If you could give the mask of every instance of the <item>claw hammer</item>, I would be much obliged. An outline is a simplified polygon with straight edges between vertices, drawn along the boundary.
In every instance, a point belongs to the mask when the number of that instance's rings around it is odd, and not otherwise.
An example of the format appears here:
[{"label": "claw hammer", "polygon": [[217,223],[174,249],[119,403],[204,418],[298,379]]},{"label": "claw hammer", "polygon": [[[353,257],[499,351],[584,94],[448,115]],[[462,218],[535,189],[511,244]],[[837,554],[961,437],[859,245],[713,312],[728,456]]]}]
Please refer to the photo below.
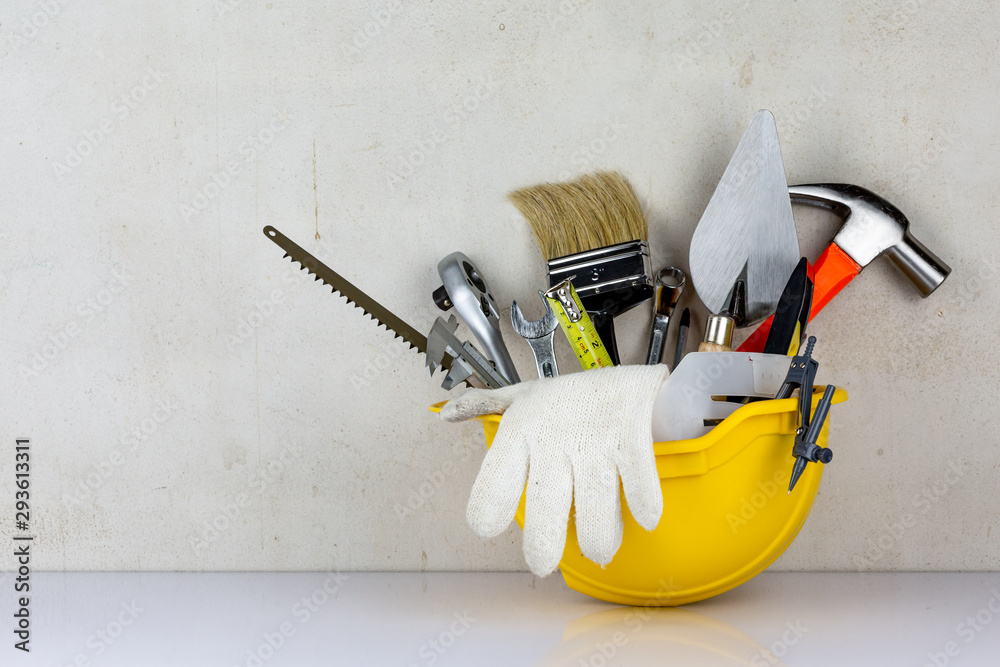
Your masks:
[{"label": "claw hammer", "polygon": [[[811,184],[788,187],[791,202],[829,209],[844,219],[844,223],[832,242],[809,269],[808,274],[814,284],[813,300],[809,321],[866,266],[883,253],[912,281],[924,298],[932,293],[950,275],[951,269],[912,235],[909,230],[909,222],[901,211],[883,198],[860,186],[845,184]],[[740,347],[739,351],[762,352],[773,320],[773,316],[763,322]]]}]

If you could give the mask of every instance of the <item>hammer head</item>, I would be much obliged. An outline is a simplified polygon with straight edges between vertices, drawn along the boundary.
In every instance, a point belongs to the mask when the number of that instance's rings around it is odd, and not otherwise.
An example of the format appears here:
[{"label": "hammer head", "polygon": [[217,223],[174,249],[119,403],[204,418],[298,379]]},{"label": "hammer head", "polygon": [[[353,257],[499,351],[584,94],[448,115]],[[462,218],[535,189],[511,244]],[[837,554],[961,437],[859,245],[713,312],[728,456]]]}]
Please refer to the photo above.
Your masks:
[{"label": "hammer head", "polygon": [[862,269],[883,253],[908,277],[925,297],[934,291],[950,274],[951,268],[910,234],[908,220],[898,208],[879,196],[859,186],[846,184],[811,184],[788,187],[792,202],[826,208],[844,218],[844,223],[833,242],[852,258]]}]

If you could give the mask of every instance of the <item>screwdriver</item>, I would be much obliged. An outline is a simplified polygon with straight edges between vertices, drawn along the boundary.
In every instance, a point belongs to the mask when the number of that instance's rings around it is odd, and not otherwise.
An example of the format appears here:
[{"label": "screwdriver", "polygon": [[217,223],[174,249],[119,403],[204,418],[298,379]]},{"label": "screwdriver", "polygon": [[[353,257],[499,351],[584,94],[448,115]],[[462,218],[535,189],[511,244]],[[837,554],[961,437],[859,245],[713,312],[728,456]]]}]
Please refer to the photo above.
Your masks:
[{"label": "screwdriver", "polygon": [[672,370],[676,370],[684,354],[687,333],[690,326],[690,312],[689,308],[685,308],[681,316],[677,336],[675,352],[673,362]]}]

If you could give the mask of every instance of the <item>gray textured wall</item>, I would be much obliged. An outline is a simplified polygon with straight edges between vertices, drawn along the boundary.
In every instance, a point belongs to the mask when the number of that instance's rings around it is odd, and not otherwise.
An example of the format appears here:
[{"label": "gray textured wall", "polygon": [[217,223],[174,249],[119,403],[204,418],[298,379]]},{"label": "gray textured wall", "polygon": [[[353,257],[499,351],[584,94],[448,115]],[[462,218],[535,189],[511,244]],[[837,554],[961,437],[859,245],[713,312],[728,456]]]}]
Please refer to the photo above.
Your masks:
[{"label": "gray textured wall", "polygon": [[[16,0],[0,9],[2,227],[0,233],[3,441],[33,437],[38,566],[51,569],[522,569],[519,529],[484,543],[465,526],[464,505],[485,447],[477,425],[442,425],[425,408],[448,396],[424,373],[422,359],[311,282],[301,281],[259,229],[273,223],[420,329],[431,326],[437,259],[458,248],[478,261],[502,301],[527,300],[544,281],[544,265],[525,225],[504,196],[516,187],[599,168],[620,169],[630,177],[650,213],[654,263],[686,265],[688,240],[753,111],[767,107],[776,115],[789,182],[852,181],[881,193],[907,213],[919,238],[953,266],[953,276],[925,301],[883,260],[872,266],[815,321],[822,380],[848,387],[852,399],[832,413],[835,453],[809,524],[776,567],[787,569],[995,569],[998,564],[995,434],[998,246],[998,15],[992,3],[888,2],[746,2],[602,3],[573,0],[521,3],[295,3],[249,0],[155,3]],[[803,251],[815,257],[838,226],[829,214],[795,209]],[[642,357],[648,315],[634,313],[620,328],[625,359]],[[423,506],[401,519],[397,512],[428,477],[447,478]],[[512,341],[513,356],[525,373],[532,367],[527,348]],[[0,478],[9,489],[13,455],[0,456]]]}]

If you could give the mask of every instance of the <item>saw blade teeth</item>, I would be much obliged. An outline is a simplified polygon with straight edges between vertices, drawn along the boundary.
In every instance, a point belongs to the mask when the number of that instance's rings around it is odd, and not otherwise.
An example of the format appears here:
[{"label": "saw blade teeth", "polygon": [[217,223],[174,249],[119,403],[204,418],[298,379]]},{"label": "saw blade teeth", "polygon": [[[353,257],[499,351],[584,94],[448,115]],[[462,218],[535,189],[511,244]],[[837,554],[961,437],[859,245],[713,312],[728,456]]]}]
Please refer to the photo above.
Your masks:
[{"label": "saw blade teeth", "polygon": [[[396,323],[405,333],[398,330],[368,310],[365,304],[371,304],[376,312],[386,311],[383,307],[335,273],[319,260],[300,248],[286,251],[282,244],[278,243],[285,251],[282,258],[287,257],[292,264],[297,264],[299,269],[314,277],[314,281],[318,281],[331,288],[331,293],[339,297],[343,297],[347,303],[362,310],[363,314],[375,322],[378,327],[383,327],[393,334],[393,339],[399,338],[407,345],[408,349],[415,350],[419,353],[424,353],[425,337],[392,313],[384,312],[389,321]],[[342,281],[361,303],[340,291],[337,286]],[[444,366],[440,362],[435,365],[435,370]]]}]

